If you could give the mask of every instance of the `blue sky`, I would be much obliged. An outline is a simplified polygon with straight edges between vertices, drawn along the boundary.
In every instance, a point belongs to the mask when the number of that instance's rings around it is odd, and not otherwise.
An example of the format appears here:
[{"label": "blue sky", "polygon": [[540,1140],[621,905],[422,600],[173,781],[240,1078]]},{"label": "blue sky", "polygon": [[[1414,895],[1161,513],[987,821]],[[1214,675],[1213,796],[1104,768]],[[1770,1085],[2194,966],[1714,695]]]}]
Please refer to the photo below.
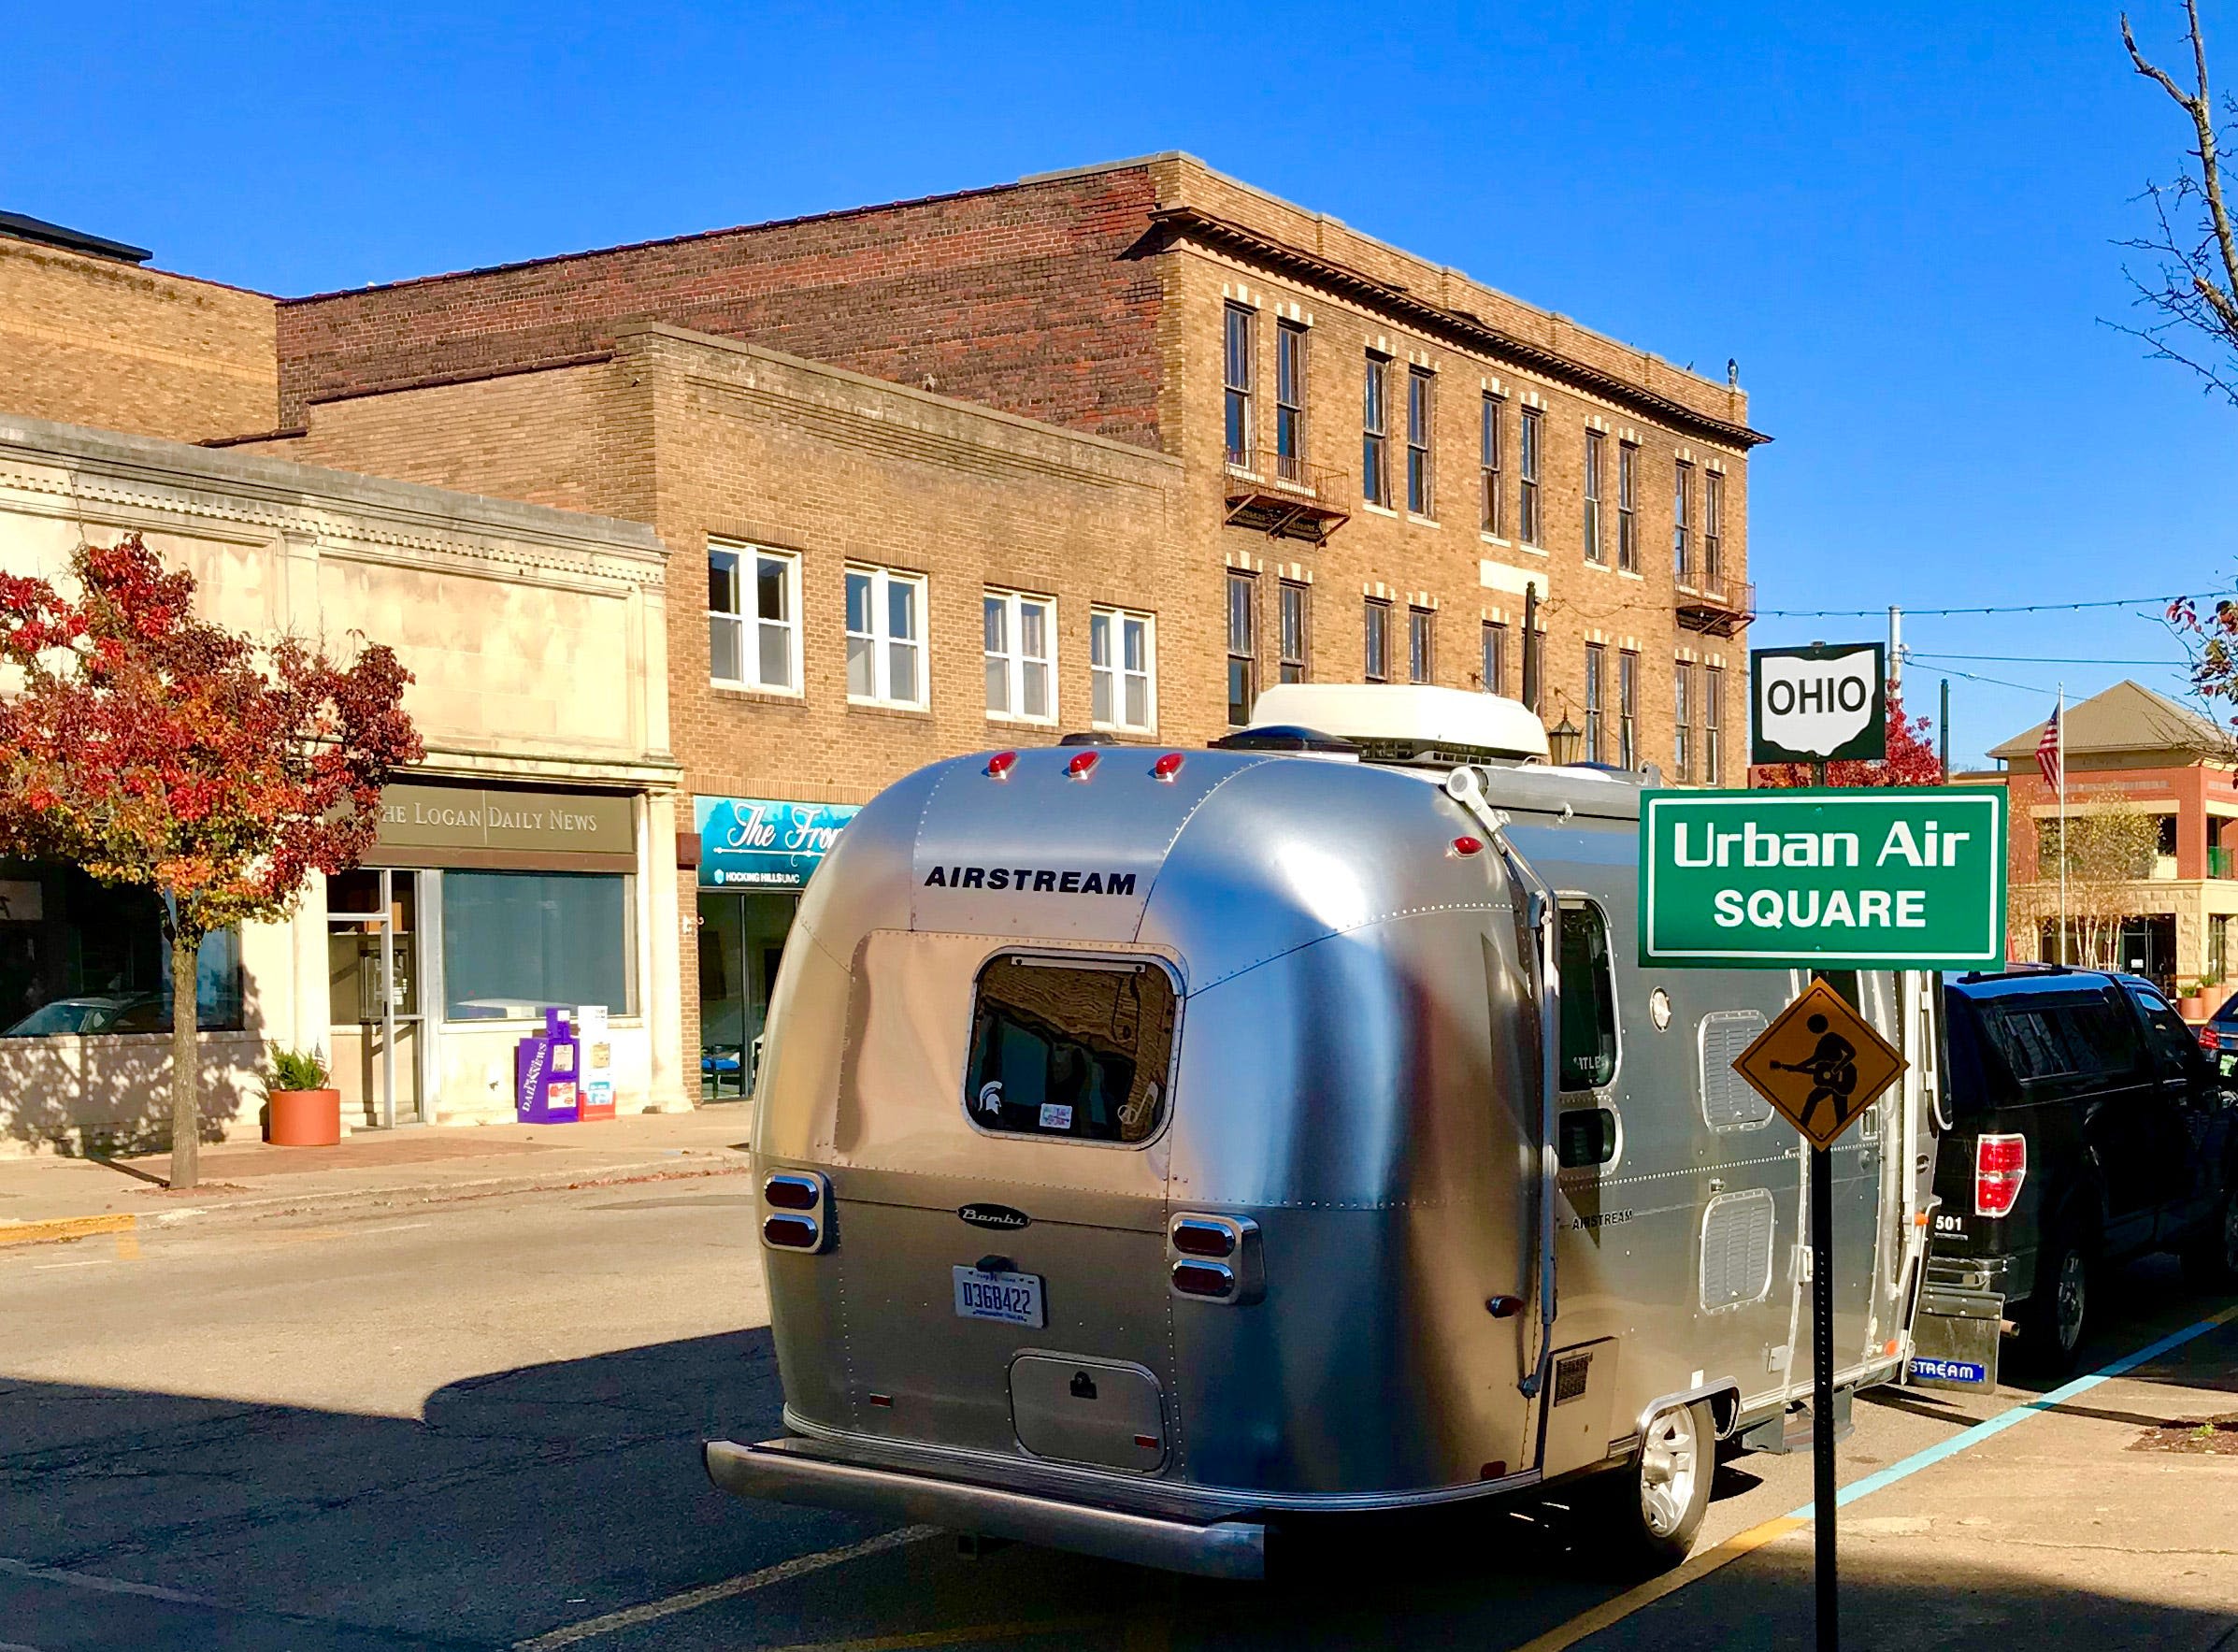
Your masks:
[{"label": "blue sky", "polygon": [[[2238,569],[2238,413],[2100,323],[2129,313],[2116,238],[2135,229],[2144,180],[2173,173],[2182,134],[2173,107],[2128,71],[2110,4],[1388,7],[1366,19],[1340,7],[656,7],[613,3],[337,10],[304,5],[31,7],[9,24],[17,74],[0,115],[0,206],[151,247],[161,266],[289,294],[1004,180],[1034,171],[1172,148],[1713,375],[1737,356],[1758,424],[1778,438],[1753,460],[1752,556],[1763,609],[1914,609],[2228,590]],[[1905,637],[1917,650],[2015,659],[1915,662],[1907,687],[1923,710],[1944,666],[2032,688],[1954,679],[1954,754],[1964,760],[2043,715],[2059,680],[2077,697],[2127,675],[2173,689],[2168,669],[2084,660],[2175,660],[2178,651],[2153,617],[2099,610],[2080,614],[1910,620]],[[1765,619],[1757,643],[1877,636],[1878,619]],[[2170,0],[2131,0],[2145,44],[2175,57],[2181,13]],[[2225,84],[2238,85],[2238,3],[2206,3]]]}]

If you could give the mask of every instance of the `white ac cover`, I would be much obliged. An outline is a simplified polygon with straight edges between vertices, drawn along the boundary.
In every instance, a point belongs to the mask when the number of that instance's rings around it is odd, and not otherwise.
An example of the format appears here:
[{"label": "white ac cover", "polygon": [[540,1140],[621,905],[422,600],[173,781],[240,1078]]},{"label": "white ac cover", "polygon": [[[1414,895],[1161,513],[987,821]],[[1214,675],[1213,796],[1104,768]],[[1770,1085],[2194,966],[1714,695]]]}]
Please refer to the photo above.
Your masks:
[{"label": "white ac cover", "polygon": [[1254,706],[1250,726],[1298,725],[1352,740],[1413,742],[1422,747],[1462,748],[1517,758],[1547,758],[1548,745],[1543,725],[1524,704],[1505,697],[1431,685],[1298,683],[1271,685],[1261,691]]}]

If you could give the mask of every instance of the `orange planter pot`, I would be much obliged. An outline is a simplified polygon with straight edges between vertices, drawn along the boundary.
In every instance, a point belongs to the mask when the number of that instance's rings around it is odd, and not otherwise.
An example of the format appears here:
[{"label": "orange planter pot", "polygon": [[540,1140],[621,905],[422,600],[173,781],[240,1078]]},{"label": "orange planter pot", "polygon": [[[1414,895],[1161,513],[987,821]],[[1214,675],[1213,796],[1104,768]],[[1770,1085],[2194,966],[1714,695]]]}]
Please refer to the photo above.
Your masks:
[{"label": "orange planter pot", "polygon": [[268,1094],[265,1139],[271,1144],[295,1146],[336,1146],[341,1139],[340,1097],[337,1089],[307,1091],[276,1091]]}]

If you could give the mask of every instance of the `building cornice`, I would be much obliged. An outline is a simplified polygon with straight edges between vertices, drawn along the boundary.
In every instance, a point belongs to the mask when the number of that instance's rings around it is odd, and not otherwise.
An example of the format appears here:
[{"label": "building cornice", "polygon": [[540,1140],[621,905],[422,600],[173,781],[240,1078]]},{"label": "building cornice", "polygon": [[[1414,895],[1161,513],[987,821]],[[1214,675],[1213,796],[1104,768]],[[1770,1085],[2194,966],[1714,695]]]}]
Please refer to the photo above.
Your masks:
[{"label": "building cornice", "polygon": [[1630,409],[1669,427],[1745,451],[1773,438],[1745,424],[1716,418],[1663,395],[1499,328],[1473,315],[1432,303],[1399,286],[1194,207],[1174,205],[1151,214],[1158,251],[1182,239],[1250,259],[1262,266],[1314,283],[1333,293],[1367,304],[1452,342],[1499,356],[1521,366]]}]

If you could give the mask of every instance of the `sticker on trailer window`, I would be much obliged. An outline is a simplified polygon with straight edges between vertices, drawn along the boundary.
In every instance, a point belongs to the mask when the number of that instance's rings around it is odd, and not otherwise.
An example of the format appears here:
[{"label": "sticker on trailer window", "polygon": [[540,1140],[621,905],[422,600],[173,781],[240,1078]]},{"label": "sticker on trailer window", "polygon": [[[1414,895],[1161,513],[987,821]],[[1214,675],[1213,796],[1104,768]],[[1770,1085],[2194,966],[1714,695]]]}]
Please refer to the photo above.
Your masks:
[{"label": "sticker on trailer window", "polygon": [[980,1088],[977,1099],[979,1110],[985,1114],[999,1117],[1002,1110],[1002,1084],[998,1081],[990,1081]]},{"label": "sticker on trailer window", "polygon": [[1072,1126],[1074,1109],[1069,1105],[1044,1102],[1040,1109],[1039,1122],[1041,1128],[1069,1131]]}]

